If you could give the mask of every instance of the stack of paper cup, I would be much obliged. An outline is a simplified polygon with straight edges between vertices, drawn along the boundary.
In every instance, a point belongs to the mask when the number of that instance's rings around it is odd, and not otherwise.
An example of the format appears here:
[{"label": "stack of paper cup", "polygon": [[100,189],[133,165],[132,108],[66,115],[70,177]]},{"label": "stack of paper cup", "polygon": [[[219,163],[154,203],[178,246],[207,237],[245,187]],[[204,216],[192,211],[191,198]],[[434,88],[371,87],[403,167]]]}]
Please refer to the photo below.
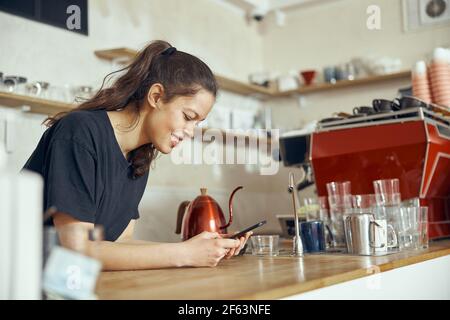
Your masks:
[{"label": "stack of paper cup", "polygon": [[430,103],[432,100],[429,82],[427,72],[427,67],[425,61],[418,61],[416,64],[414,69],[412,73],[412,86],[413,96],[424,101],[425,102]]},{"label": "stack of paper cup", "polygon": [[431,88],[433,100],[437,104],[446,106],[450,107],[450,55],[449,50],[442,48],[435,48],[433,55],[433,60],[430,66],[429,71],[429,77],[431,84]]}]

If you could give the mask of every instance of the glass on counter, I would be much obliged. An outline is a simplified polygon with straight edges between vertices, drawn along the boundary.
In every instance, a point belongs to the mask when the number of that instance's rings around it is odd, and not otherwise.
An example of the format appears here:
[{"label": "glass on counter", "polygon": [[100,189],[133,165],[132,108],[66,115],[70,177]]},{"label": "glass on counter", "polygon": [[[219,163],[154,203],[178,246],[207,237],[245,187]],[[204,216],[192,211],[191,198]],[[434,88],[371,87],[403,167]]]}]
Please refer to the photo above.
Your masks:
[{"label": "glass on counter", "polygon": [[279,235],[254,235],[249,239],[251,239],[252,249],[252,255],[273,256],[277,256],[279,253]]},{"label": "glass on counter", "polygon": [[353,213],[360,213],[367,212],[366,208],[367,209],[371,209],[375,207],[376,207],[376,199],[374,194],[360,194],[358,195],[353,195],[352,198]]},{"label": "glass on counter", "polygon": [[344,228],[344,215],[352,213],[352,205],[351,184],[348,180],[343,182],[331,182],[326,184],[328,196],[329,205],[330,209],[331,229],[331,233],[333,234],[333,247],[345,247],[346,245],[345,235]]},{"label": "glass on counter", "polygon": [[408,207],[401,207],[398,223],[398,232],[400,248],[401,250],[410,249],[424,249],[428,248],[428,207],[412,206]]},{"label": "glass on counter", "polygon": [[429,246],[429,241],[428,230],[429,226],[428,217],[428,207],[421,207],[419,208],[420,214],[420,223],[419,221],[420,227],[420,237],[418,249],[427,249]]}]

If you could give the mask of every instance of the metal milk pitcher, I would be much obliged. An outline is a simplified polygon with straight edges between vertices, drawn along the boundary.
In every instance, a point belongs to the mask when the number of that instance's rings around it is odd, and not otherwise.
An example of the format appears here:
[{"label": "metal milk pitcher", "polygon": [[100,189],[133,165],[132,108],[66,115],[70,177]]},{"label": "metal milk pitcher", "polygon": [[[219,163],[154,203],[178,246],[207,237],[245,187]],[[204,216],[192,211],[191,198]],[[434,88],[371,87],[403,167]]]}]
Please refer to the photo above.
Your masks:
[{"label": "metal milk pitcher", "polygon": [[375,235],[379,233],[377,229],[383,227],[376,222],[373,214],[369,213],[363,213],[361,214],[350,214],[344,217],[345,234],[348,253],[360,255],[371,255],[375,253],[375,249],[386,245],[383,243],[375,243]]}]

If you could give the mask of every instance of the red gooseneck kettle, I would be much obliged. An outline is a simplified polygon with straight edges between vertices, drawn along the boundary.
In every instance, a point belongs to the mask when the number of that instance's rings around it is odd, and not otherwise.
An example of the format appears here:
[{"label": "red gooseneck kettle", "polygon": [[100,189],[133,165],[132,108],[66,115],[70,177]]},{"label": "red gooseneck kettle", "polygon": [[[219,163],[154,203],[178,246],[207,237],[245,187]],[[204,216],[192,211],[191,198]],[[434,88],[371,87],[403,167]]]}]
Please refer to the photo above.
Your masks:
[{"label": "red gooseneck kettle", "polygon": [[201,194],[192,201],[185,201],[181,203],[178,210],[177,219],[176,234],[180,234],[182,231],[182,239],[186,240],[204,231],[215,232],[223,234],[227,233],[227,228],[231,225],[233,218],[232,201],[235,193],[239,190],[243,188],[243,186],[239,186],[232,191],[229,200],[229,221],[227,224],[222,210],[216,201],[207,194],[207,188],[200,188]]}]

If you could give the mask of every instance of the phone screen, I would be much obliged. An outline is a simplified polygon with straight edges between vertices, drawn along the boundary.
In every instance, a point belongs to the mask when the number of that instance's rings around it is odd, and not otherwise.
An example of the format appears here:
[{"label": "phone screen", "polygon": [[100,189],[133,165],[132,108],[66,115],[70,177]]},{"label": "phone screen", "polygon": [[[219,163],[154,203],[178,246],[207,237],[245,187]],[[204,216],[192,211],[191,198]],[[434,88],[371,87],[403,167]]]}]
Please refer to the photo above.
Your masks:
[{"label": "phone screen", "polygon": [[266,222],[266,220],[265,220],[245,229],[234,234],[229,236],[228,238],[233,239],[238,239],[243,236],[245,236],[246,233],[259,227],[265,224]]}]

